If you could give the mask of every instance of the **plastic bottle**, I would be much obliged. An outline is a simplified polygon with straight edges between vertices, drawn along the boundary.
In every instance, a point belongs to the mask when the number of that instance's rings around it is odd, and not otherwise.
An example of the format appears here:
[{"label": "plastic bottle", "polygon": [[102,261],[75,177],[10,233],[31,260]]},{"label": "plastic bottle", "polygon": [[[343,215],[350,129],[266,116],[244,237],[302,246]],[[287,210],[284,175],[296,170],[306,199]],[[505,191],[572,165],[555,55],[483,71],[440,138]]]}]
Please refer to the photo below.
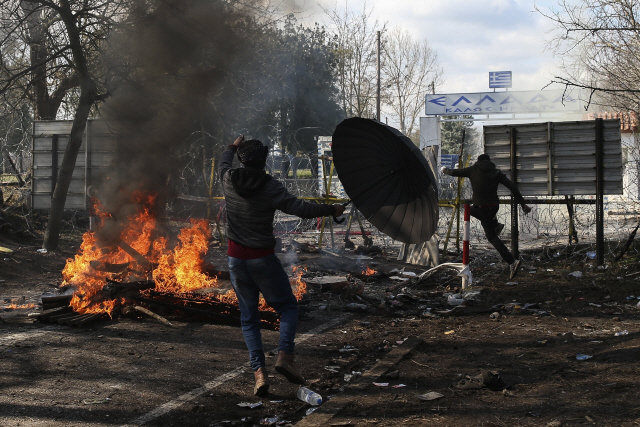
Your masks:
[{"label": "plastic bottle", "polygon": [[313,406],[319,406],[322,402],[322,396],[315,392],[305,387],[300,387],[297,392],[297,397],[302,401],[308,403]]}]

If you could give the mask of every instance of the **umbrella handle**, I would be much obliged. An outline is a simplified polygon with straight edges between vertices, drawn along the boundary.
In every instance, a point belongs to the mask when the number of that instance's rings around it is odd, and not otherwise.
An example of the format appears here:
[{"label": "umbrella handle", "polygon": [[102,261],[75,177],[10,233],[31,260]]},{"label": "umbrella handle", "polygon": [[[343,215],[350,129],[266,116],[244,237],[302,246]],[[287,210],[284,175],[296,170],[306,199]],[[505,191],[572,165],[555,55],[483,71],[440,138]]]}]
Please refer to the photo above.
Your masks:
[{"label": "umbrella handle", "polygon": [[[342,224],[345,220],[347,218],[340,218],[340,219],[334,216],[333,219],[336,224]],[[342,206],[346,207],[347,205],[351,203],[351,199],[349,199],[349,200],[343,203],[342,202]]]}]

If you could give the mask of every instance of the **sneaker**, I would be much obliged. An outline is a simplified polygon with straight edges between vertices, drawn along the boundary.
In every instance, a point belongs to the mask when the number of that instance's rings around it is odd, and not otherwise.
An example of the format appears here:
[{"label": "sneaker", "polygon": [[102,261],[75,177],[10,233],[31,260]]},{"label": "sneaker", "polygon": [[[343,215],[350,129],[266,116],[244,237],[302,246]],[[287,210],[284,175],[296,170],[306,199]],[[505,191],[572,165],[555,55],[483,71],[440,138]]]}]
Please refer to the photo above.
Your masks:
[{"label": "sneaker", "polygon": [[498,223],[495,229],[496,234],[499,236],[503,230],[505,225],[501,223]]},{"label": "sneaker", "polygon": [[510,264],[510,273],[509,280],[513,280],[516,276],[519,268],[521,265],[521,260],[519,259],[514,262],[515,263]]},{"label": "sneaker", "polygon": [[283,375],[290,382],[296,384],[303,385],[305,384],[305,380],[298,370],[294,363],[294,355],[287,355],[284,351],[280,351],[278,355],[277,361],[275,365],[275,370],[279,373]]}]

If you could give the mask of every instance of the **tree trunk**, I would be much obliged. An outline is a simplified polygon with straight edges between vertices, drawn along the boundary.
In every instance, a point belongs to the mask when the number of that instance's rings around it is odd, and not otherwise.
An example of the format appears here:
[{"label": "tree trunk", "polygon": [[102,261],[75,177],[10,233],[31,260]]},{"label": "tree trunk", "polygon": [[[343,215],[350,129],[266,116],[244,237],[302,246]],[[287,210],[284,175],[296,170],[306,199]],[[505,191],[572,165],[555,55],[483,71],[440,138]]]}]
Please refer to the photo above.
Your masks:
[{"label": "tree trunk", "polygon": [[81,85],[81,91],[79,103],[75,115],[68,144],[59,171],[51,203],[50,214],[44,236],[43,248],[49,250],[55,250],[58,245],[60,227],[64,210],[68,190],[77,158],[81,145],[91,107],[94,101],[96,90],[95,84],[91,79],[84,81]]},{"label": "tree trunk", "polygon": [[64,23],[69,39],[69,45],[74,59],[75,67],[80,83],[80,96],[73,122],[68,144],[61,164],[51,202],[50,214],[44,236],[43,248],[49,250],[55,250],[58,245],[60,228],[68,190],[90,112],[97,95],[97,89],[94,81],[91,77],[87,65],[87,59],[83,50],[76,18],[72,11],[68,0],[60,0],[60,7],[58,11]]},{"label": "tree trunk", "polygon": [[43,248],[49,251],[55,250],[58,245],[60,228],[68,190],[85,130],[90,110],[95,98],[96,92],[95,83],[89,79],[82,82],[79,104],[75,114],[68,144],[60,167],[58,176],[51,203],[50,213],[44,236]]}]

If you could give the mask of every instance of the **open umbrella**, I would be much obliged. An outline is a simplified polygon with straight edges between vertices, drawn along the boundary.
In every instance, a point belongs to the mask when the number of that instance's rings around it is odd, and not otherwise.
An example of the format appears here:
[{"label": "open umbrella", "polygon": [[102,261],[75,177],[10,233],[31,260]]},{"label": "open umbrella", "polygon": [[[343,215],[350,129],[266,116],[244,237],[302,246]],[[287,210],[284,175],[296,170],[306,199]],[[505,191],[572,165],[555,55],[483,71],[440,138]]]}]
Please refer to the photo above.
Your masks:
[{"label": "open umbrella", "polygon": [[438,200],[435,177],[426,159],[412,141],[396,129],[375,120],[360,118],[351,118],[345,120],[338,125],[332,137],[332,146],[333,160],[340,180],[347,194],[358,209],[375,227],[395,240],[405,243],[421,243],[429,240],[436,230],[438,219]]}]

